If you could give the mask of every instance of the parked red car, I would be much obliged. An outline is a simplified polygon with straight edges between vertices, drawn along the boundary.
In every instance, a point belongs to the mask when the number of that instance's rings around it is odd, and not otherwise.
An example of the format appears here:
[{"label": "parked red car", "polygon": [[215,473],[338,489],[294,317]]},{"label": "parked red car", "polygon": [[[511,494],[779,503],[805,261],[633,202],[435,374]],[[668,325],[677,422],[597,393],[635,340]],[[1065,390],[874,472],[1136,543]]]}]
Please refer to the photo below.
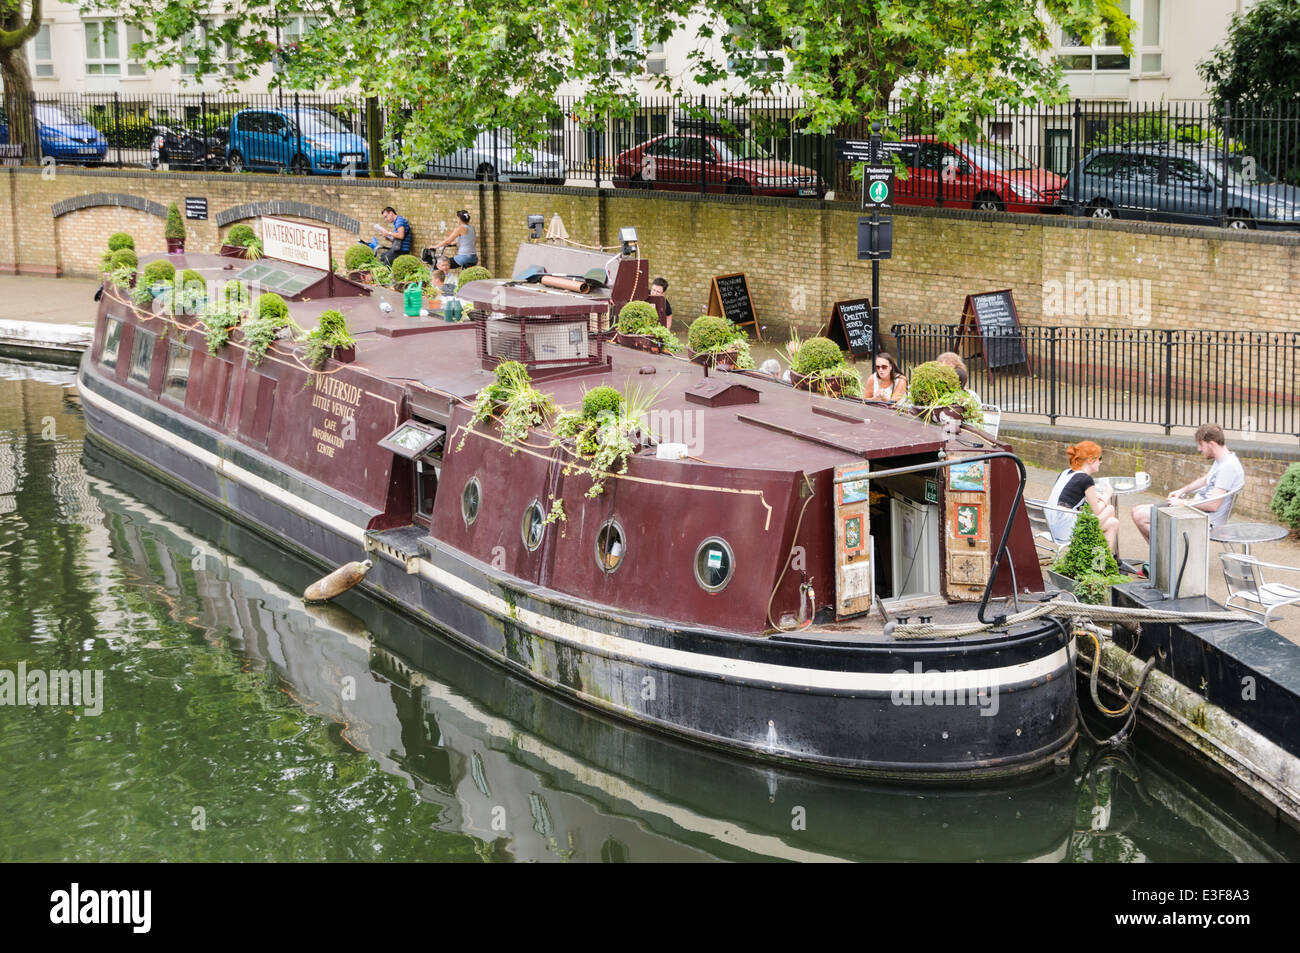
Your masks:
[{"label": "parked red car", "polygon": [[775,158],[753,140],[691,133],[676,132],[659,136],[618,155],[615,160],[613,179],[615,186],[621,188],[646,188],[698,192],[703,178],[706,191],[714,193],[747,194],[766,196],[800,196],[820,198],[825,194],[825,185],[816,171]]},{"label": "parked red car", "polygon": [[938,141],[932,136],[904,137],[903,143],[916,143],[916,148],[903,150],[901,155],[909,170],[909,178],[897,180],[895,201],[901,205],[936,206],[941,193],[944,207],[969,208],[988,211],[1043,212],[1062,195],[1065,178],[1036,165],[1010,148],[996,144],[963,142],[956,145]]}]

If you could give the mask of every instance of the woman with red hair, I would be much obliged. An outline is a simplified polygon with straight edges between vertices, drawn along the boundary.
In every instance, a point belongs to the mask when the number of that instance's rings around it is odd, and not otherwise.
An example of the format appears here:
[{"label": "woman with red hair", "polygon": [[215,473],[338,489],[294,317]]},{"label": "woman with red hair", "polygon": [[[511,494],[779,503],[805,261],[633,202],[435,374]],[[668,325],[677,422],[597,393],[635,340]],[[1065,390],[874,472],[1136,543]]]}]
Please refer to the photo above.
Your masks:
[{"label": "woman with red hair", "polygon": [[[1097,517],[1112,552],[1117,552],[1118,520],[1108,497],[1099,490],[1093,478],[1099,470],[1102,451],[1099,445],[1091,441],[1082,441],[1066,449],[1070,466],[1058,478],[1048,499],[1048,503],[1076,511],[1085,500]],[[1073,528],[1074,518],[1066,514],[1047,513],[1054,540],[1067,543]]]}]

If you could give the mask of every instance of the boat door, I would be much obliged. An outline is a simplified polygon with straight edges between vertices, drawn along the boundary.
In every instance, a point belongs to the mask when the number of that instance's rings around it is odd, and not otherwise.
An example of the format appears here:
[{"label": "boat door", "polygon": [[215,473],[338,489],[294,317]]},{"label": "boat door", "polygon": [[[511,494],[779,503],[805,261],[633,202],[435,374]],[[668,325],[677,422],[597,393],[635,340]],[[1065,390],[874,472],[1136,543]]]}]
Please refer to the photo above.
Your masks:
[{"label": "boat door", "polygon": [[379,446],[410,462],[413,470],[413,480],[412,521],[430,527],[441,467],[446,433],[442,426],[410,418],[379,442]]}]

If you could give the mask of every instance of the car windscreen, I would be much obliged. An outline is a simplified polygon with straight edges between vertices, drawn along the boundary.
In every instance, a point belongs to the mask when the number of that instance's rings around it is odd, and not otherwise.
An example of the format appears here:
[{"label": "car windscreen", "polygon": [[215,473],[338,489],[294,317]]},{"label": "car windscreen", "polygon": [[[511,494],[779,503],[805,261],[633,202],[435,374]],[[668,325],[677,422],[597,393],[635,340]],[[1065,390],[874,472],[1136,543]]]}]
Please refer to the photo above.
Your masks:
[{"label": "car windscreen", "polygon": [[763,147],[751,140],[711,140],[722,161],[731,162],[750,160],[764,160],[772,158]]},{"label": "car windscreen", "polygon": [[36,105],[34,112],[39,122],[46,125],[66,126],[77,125],[89,125],[86,119],[73,108],[56,105]]},{"label": "car windscreen", "polygon": [[[1229,161],[1229,184],[1236,186],[1265,185],[1276,184],[1278,180],[1259,165],[1254,156],[1230,156]],[[1218,160],[1210,160],[1205,163],[1217,185],[1223,185],[1222,162]]]},{"label": "car windscreen", "polygon": [[985,171],[1031,171],[1036,168],[1029,160],[1010,149],[992,144],[971,145],[967,144],[962,147],[973,162]]},{"label": "car windscreen", "polygon": [[304,134],[348,134],[352,131],[345,123],[328,113],[314,111],[301,113],[301,121]]}]

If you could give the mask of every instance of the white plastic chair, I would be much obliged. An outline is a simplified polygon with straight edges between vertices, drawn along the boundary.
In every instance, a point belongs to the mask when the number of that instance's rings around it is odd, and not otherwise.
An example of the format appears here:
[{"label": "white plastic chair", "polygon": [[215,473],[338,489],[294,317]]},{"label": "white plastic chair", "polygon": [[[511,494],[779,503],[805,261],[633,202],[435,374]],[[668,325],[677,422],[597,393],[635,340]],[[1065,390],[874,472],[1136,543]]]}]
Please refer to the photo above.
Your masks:
[{"label": "white plastic chair", "polygon": [[1265,581],[1262,570],[1267,569],[1295,573],[1300,582],[1300,568],[1258,561],[1255,557],[1232,553],[1221,553],[1220,558],[1229,595],[1225,605],[1260,617],[1266,626],[1272,612],[1288,605],[1300,604],[1300,589],[1284,583]]},{"label": "white plastic chair", "polygon": [[1045,501],[1026,498],[1023,502],[1031,525],[1031,529],[1036,547],[1041,554],[1054,560],[1068,545],[1068,540],[1059,543],[1053,535],[1047,514],[1052,513],[1071,516],[1070,528],[1073,529],[1073,520],[1077,518],[1079,511],[1051,504]]},{"label": "white plastic chair", "polygon": [[1000,422],[1002,411],[998,405],[988,404],[980,404],[983,415],[983,423],[980,429],[992,437],[997,438],[1000,426]]}]

